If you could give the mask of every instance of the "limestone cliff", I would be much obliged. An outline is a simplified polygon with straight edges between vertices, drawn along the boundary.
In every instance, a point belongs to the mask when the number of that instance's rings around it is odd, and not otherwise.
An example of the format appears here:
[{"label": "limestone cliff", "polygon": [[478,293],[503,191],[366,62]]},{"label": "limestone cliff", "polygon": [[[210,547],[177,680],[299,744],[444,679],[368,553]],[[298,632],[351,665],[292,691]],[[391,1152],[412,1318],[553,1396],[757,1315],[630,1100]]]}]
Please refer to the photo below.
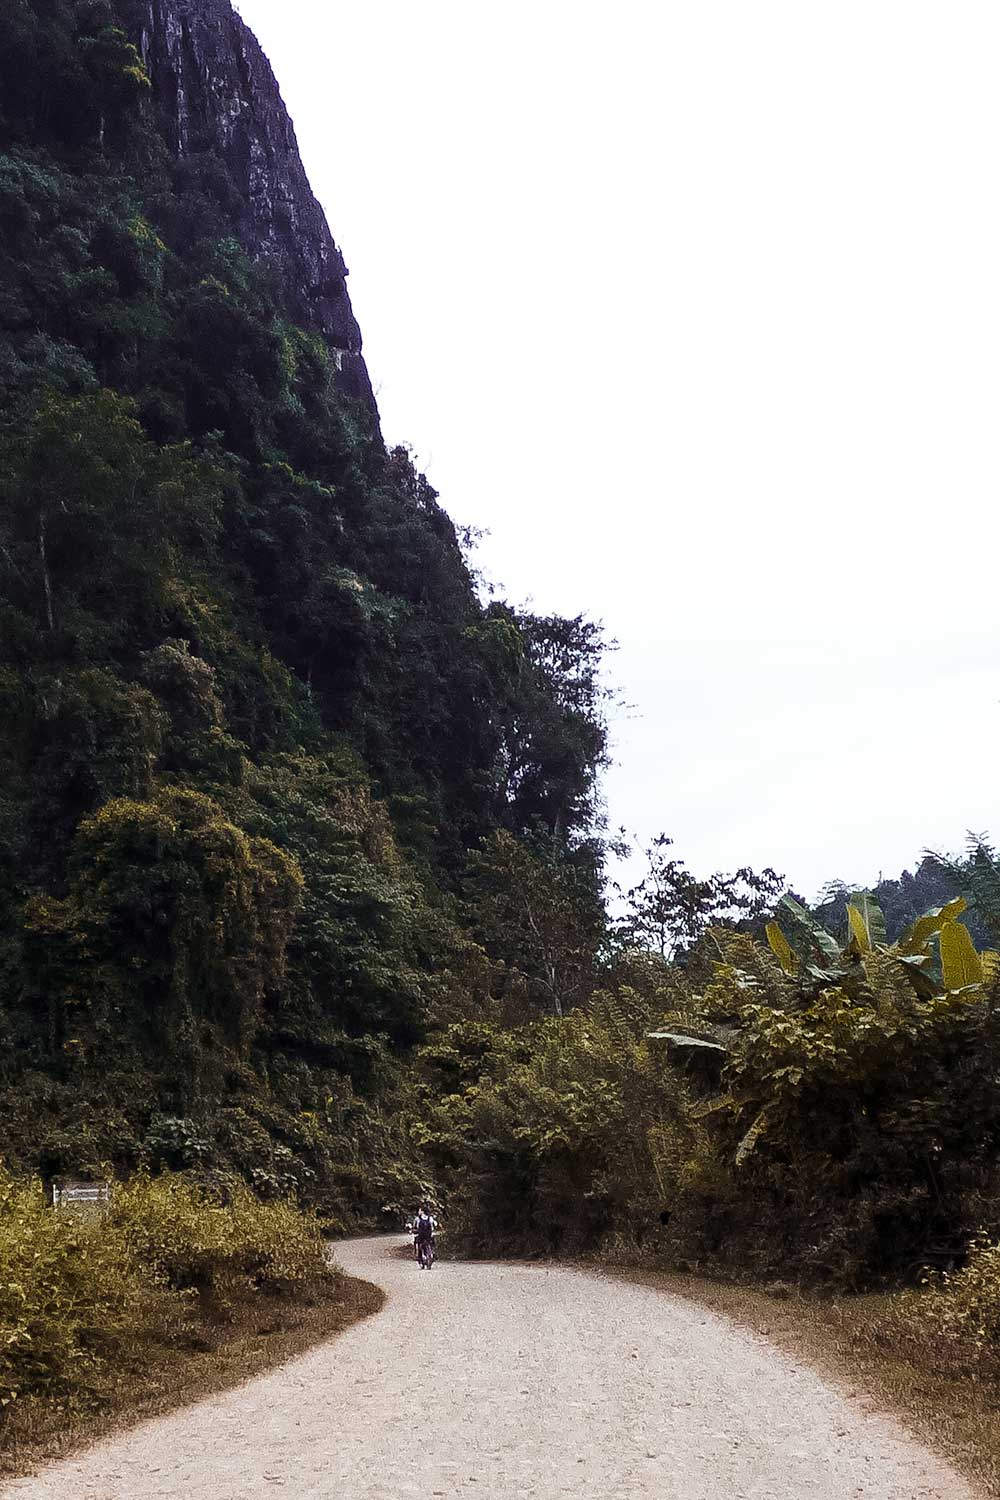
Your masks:
[{"label": "limestone cliff", "polygon": [[229,189],[224,209],[233,231],[250,253],[273,262],[287,310],[300,323],[322,333],[336,354],[344,393],[364,401],[376,415],[375,402],[362,353],[362,340],[346,288],[347,269],[321,208],[311,190],[298,150],[295,132],[271,68],[257,40],[227,0],[123,0],[123,18],[144,59],[152,81],[154,103],[164,141],[179,163],[220,156],[226,168]]}]

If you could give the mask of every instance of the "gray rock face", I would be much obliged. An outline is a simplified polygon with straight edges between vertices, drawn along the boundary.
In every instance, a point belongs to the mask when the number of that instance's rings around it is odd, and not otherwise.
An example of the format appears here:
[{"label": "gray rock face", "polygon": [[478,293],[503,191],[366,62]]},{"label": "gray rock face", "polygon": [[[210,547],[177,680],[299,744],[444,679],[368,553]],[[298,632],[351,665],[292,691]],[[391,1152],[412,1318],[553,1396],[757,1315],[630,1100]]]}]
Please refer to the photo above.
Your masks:
[{"label": "gray rock face", "polygon": [[236,236],[254,258],[267,258],[276,269],[287,312],[301,324],[323,335],[336,356],[341,390],[367,404],[377,421],[377,410],[362,350],[361,336],[346,289],[347,269],[319,204],[313,195],[300,157],[294,129],[271,68],[257,40],[233,9],[230,0],[127,0],[122,7],[130,34],[139,46],[151,78],[162,135],[179,163],[211,154],[221,158],[236,189],[236,202],[230,194],[224,209]]}]

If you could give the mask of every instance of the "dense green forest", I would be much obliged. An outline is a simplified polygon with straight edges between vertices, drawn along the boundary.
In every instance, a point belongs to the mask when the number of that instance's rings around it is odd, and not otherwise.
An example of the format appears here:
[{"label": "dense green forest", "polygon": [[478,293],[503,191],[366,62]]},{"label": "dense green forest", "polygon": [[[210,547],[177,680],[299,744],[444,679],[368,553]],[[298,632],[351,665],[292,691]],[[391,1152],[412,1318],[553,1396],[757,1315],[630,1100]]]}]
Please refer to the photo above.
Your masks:
[{"label": "dense green forest", "polygon": [[606,1251],[864,1286],[962,1262],[975,1235],[1000,1230],[998,860],[985,842],[865,893],[836,884],[815,913],[787,897],[775,871],[696,877],[657,840],[645,879],[609,905],[598,783],[606,755],[604,638],[587,618],[542,617],[481,597],[456,530],[404,450],[386,450],[371,404],[338,383],[338,351],[292,309],[275,265],[239,240],[240,197],[211,141],[180,156],[168,146],[128,7],[99,0],[14,0],[0,15],[0,1104],[8,1165],[44,1175],[186,1169],[210,1186],[244,1178],[264,1199],[295,1195],[333,1226],[396,1221],[417,1192],[431,1192],[465,1243],[494,1251]]},{"label": "dense green forest", "polygon": [[0,17],[0,401],[0,768],[0,1110],[9,1158],[48,1175],[153,1164],[239,1170],[263,1192],[297,1191],[347,1220],[415,1188],[398,1097],[401,1058],[445,1020],[531,1010],[543,975],[513,973],[479,941],[475,883],[516,881],[523,860],[596,903],[601,848],[593,840],[596,771],[603,757],[599,631],[585,621],[542,618],[479,600],[454,527],[403,450],[386,451],[370,408],[338,392],[335,350],[284,315],[274,267],[244,251],[232,233],[240,205],[211,144],[179,161],[165,146],[142,58],[109,4],[17,1]]}]

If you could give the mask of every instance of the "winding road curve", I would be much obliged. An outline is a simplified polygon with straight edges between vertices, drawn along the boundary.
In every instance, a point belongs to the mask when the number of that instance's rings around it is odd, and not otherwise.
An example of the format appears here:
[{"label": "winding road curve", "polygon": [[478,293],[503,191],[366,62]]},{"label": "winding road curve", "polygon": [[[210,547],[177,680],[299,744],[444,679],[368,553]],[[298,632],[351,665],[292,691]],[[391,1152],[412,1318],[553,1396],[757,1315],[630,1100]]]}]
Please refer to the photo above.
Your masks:
[{"label": "winding road curve", "polygon": [[889,1419],[839,1392],[763,1339],[690,1302],[651,1289],[572,1269],[441,1261],[427,1274],[399,1256],[396,1240],[365,1239],[337,1247],[345,1269],[380,1284],[389,1294],[384,1310],[277,1371],[127,1433],[0,1491],[1,1500],[256,1500],[272,1495],[289,1500],[453,1500],[564,1500],[654,1500],[980,1500],[973,1488]]}]

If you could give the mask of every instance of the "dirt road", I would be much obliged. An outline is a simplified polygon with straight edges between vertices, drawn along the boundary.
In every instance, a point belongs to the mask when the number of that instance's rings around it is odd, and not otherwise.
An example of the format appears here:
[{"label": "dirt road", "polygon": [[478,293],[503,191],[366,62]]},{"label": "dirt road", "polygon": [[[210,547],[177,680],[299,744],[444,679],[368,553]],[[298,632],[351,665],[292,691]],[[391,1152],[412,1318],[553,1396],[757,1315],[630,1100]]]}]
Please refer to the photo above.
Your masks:
[{"label": "dirt road", "polygon": [[273,1374],[154,1422],[0,1491],[3,1500],[254,1500],[272,1495],[291,1500],[426,1500],[433,1496],[480,1500],[642,1500],[979,1500],[975,1490],[886,1418],[839,1393],[763,1340],[688,1302],[658,1291],[568,1269],[440,1262],[428,1273],[397,1257],[398,1241],[361,1240],[338,1247],[345,1268],[382,1285],[389,1294],[384,1311]]}]

